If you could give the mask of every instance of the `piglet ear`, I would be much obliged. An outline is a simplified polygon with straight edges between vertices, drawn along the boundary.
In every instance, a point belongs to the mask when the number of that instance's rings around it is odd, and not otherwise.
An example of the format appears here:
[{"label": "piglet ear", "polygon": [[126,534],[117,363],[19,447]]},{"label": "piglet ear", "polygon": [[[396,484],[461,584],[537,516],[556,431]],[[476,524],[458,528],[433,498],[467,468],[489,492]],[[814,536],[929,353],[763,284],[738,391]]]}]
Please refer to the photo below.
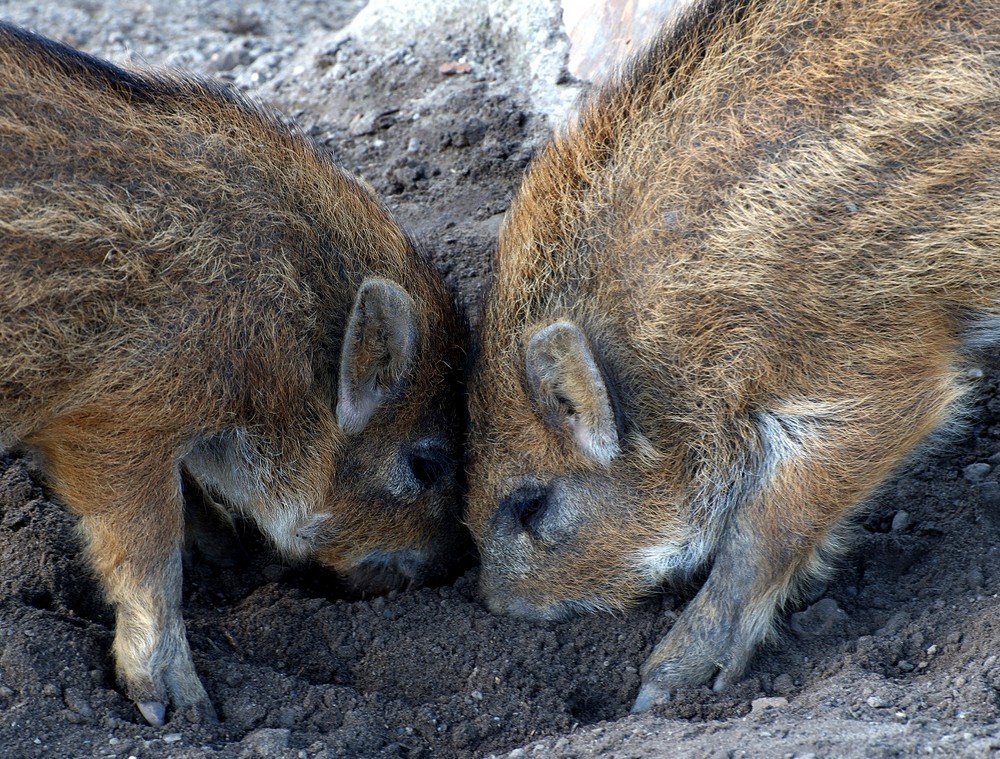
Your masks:
[{"label": "piglet ear", "polygon": [[526,349],[526,379],[531,396],[546,423],[567,433],[580,452],[595,462],[606,465],[620,452],[617,426],[606,385],[583,332],[572,322],[560,320],[541,329],[531,337]]},{"label": "piglet ear", "polygon": [[380,406],[398,396],[406,383],[417,349],[416,307],[411,297],[394,282],[377,278],[367,278],[360,286],[346,327],[341,354],[336,414],[339,427],[348,434],[360,433]]}]

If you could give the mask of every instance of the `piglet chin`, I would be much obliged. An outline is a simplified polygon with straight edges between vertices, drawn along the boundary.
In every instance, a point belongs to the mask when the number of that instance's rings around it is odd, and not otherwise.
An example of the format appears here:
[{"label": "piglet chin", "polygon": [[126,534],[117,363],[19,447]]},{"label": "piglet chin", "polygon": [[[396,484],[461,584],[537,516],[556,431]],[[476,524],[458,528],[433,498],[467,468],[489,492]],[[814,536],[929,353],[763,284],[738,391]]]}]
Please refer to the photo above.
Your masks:
[{"label": "piglet chin", "polygon": [[395,590],[407,589],[420,586],[428,579],[430,562],[425,552],[414,549],[388,550],[379,549],[370,551],[352,565],[345,574],[347,582],[358,592],[377,594]]},{"label": "piglet chin", "polygon": [[488,605],[492,612],[537,621],[562,621],[574,616],[577,610],[572,602],[560,601],[545,605],[536,605],[520,597],[516,597],[506,601],[489,600]]}]

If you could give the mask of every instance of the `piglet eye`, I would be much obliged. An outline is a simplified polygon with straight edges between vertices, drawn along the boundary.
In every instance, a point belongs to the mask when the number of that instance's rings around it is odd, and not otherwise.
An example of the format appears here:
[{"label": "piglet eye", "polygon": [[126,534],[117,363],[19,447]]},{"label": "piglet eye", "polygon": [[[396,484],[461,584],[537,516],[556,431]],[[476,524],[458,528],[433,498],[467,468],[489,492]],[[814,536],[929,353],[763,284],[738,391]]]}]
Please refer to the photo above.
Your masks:
[{"label": "piglet eye", "polygon": [[451,459],[444,447],[437,443],[430,441],[424,441],[413,446],[408,455],[408,463],[412,476],[423,489],[432,489],[451,467]]}]

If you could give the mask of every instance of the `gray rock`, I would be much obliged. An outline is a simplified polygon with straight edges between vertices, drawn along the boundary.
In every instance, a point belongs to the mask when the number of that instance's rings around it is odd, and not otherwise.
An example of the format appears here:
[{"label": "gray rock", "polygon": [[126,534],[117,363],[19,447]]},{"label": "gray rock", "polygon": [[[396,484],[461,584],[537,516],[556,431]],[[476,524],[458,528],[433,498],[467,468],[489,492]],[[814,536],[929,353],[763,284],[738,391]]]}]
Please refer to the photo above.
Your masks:
[{"label": "gray rock", "polygon": [[791,615],[790,624],[791,629],[801,636],[816,636],[825,634],[830,631],[837,622],[846,618],[846,614],[839,607],[833,599],[825,598],[813,604],[803,611]]},{"label": "gray rock", "polygon": [[64,690],[63,699],[67,707],[81,716],[89,718],[95,716],[88,696],[81,689],[69,687]]},{"label": "gray rock", "polygon": [[781,708],[788,705],[788,700],[783,697],[762,697],[753,700],[751,703],[751,715],[759,715],[767,710]]},{"label": "gray rock", "polygon": [[912,523],[909,513],[903,510],[901,510],[896,512],[892,520],[891,529],[894,532],[901,532],[906,530]]},{"label": "gray rock", "polygon": [[977,462],[964,467],[963,471],[963,475],[966,480],[970,482],[975,483],[982,481],[992,468],[990,464],[983,462]]},{"label": "gray rock", "polygon": [[791,676],[786,673],[784,673],[777,676],[774,680],[772,686],[773,691],[779,694],[786,694],[792,692],[794,689],[794,683]]},{"label": "gray rock", "polygon": [[247,735],[241,742],[243,747],[240,753],[240,757],[264,757],[281,756],[288,747],[290,736],[290,729],[261,728]]}]

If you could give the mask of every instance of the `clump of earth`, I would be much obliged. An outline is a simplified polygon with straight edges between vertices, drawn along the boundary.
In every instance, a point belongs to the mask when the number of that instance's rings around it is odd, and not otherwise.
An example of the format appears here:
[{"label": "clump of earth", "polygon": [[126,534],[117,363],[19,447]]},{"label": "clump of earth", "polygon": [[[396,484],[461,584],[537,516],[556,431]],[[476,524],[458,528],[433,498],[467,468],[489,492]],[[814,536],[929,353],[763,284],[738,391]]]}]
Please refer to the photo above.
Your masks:
[{"label": "clump of earth", "polygon": [[[359,598],[321,569],[283,565],[248,525],[219,538],[220,552],[192,553],[186,569],[184,612],[196,665],[222,719],[206,725],[180,714],[163,728],[150,727],[114,684],[109,652],[114,620],[87,568],[71,516],[49,498],[33,463],[10,452],[0,457],[0,746],[5,757],[417,757],[892,756],[926,753],[981,756],[1000,750],[1000,365],[983,360],[980,394],[962,429],[925,447],[875,498],[855,526],[855,545],[826,584],[789,610],[781,635],[755,658],[743,682],[721,694],[697,687],[644,715],[628,715],[639,684],[638,667],[694,594],[691,587],[668,589],[623,616],[584,616],[562,623],[534,623],[493,616],[479,603],[475,566],[437,586]],[[359,25],[361,0],[246,4],[221,0],[75,0],[29,4],[0,0],[0,17],[120,63],[174,66],[227,81],[278,109],[344,166],[368,180],[434,262],[474,319],[502,216],[530,158],[585,86],[557,61],[567,50],[557,11],[513,21],[501,3],[439,3],[432,32],[410,38],[397,28],[379,42],[377,22]]]}]

